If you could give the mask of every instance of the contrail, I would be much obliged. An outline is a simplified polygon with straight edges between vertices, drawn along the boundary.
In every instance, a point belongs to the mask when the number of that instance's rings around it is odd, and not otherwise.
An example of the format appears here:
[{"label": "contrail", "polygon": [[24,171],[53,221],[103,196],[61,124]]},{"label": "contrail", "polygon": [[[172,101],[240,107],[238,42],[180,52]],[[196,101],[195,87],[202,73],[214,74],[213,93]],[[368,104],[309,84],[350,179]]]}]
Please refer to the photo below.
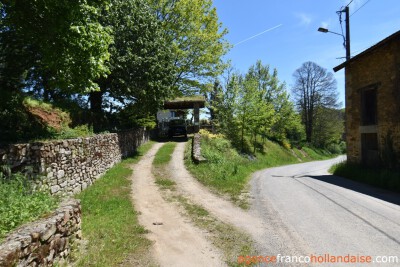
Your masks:
[{"label": "contrail", "polygon": [[280,24],[276,26],[268,29],[257,34],[241,41],[233,45],[236,46],[240,44],[250,40],[261,35],[265,33],[273,30],[277,28],[282,26],[284,24]]}]

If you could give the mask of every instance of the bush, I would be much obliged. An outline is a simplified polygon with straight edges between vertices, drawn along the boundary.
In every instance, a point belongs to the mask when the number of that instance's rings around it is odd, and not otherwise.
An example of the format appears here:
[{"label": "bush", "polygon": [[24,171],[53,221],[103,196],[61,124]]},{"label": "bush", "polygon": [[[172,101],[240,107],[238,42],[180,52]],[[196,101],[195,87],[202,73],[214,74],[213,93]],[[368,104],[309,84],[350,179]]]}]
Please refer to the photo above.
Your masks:
[{"label": "bush", "polygon": [[346,151],[346,143],[342,141],[339,143],[331,143],[327,145],[326,150],[333,154],[344,154]]},{"label": "bush", "polygon": [[0,172],[0,240],[5,237],[5,235],[24,223],[37,219],[56,208],[58,201],[47,193],[43,192],[33,192],[31,180],[21,174],[12,174],[9,176],[4,175],[6,168],[2,167],[3,172]]},{"label": "bush", "polygon": [[93,135],[93,128],[88,126],[89,125],[79,125],[81,126],[77,126],[74,128],[64,127],[60,132],[55,134],[55,137],[58,139],[67,139],[72,138],[85,137]]}]

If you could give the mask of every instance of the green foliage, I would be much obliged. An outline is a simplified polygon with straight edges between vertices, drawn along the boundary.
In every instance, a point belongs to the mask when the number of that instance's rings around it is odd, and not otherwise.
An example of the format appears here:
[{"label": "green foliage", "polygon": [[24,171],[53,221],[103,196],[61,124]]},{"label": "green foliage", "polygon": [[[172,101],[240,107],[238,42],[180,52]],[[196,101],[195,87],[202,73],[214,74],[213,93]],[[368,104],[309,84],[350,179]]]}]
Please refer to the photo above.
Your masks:
[{"label": "green foliage", "polygon": [[155,111],[163,100],[171,95],[171,84],[174,77],[173,66],[173,61],[171,57],[171,48],[166,38],[163,34],[162,27],[152,9],[138,0],[111,0],[112,4],[110,8],[103,9],[101,22],[104,27],[111,28],[114,41],[109,47],[109,51],[111,55],[108,65],[111,72],[107,79],[99,80],[103,93],[107,92],[109,96],[122,102],[140,102],[142,110],[151,111]]},{"label": "green foliage", "polygon": [[197,91],[208,82],[219,74],[224,67],[221,58],[227,51],[228,47],[228,43],[223,39],[227,32],[218,21],[216,9],[212,5],[212,0],[182,0],[178,1],[164,0],[150,0],[157,12],[159,20],[161,21],[165,36],[172,49],[171,53],[175,68],[175,80],[172,85],[186,94],[190,92]]},{"label": "green foliage", "polygon": [[344,177],[348,179],[368,184],[374,186],[389,190],[396,192],[400,192],[400,171],[393,171],[386,169],[367,168],[360,165],[347,163],[348,162],[342,162],[331,167],[330,172],[338,176]]},{"label": "green foliage", "polygon": [[[0,175],[0,240],[5,237],[5,235],[24,223],[36,220],[37,219],[52,211],[56,207],[58,203],[57,199],[44,192],[33,192],[31,181],[25,176],[21,174],[11,174],[3,170],[7,169],[3,166]],[[4,172],[9,174],[5,176]]]},{"label": "green foliage", "polygon": [[330,147],[341,142],[344,131],[344,110],[333,109],[323,108],[321,107],[316,110],[313,128],[312,130],[313,132],[312,136],[313,136],[312,144],[317,147],[326,148]]},{"label": "green foliage", "polygon": [[74,265],[79,266],[113,266],[120,265],[126,258],[128,262],[134,262],[138,265],[143,266],[145,262],[149,262],[148,256],[147,252],[151,246],[151,242],[145,238],[146,231],[138,222],[138,213],[133,209],[130,194],[131,183],[129,178],[132,172],[127,164],[136,163],[141,155],[145,154],[148,149],[150,149],[153,143],[147,143],[140,147],[137,155],[131,158],[125,160],[115,166],[99,179],[92,186],[80,193],[77,197],[81,200],[82,212],[82,228],[83,234],[88,241],[87,249],[80,255],[74,255],[77,259]]},{"label": "green foliage", "polygon": [[[1,2],[0,9],[1,16],[0,27],[0,97],[7,100],[0,104],[0,133],[9,142],[40,137],[45,138],[53,137],[53,132],[36,120],[32,124],[33,131],[28,127],[32,117],[25,112],[22,101],[26,94],[71,111],[72,126],[90,123],[96,132],[141,126],[154,127],[155,125],[151,118],[165,99],[194,88],[198,91],[212,77],[216,77],[224,66],[220,58],[226,53],[228,46],[223,38],[226,33],[222,28],[211,0],[182,1],[154,0],[143,1],[137,0],[107,0],[91,1],[79,0],[72,3],[66,0],[41,0],[30,2],[26,1],[6,0]],[[72,136],[68,128],[63,135]]]},{"label": "green foliage", "polygon": [[55,139],[62,139],[84,137],[93,135],[93,130],[88,125],[84,124],[74,127],[70,127],[71,122],[70,113],[56,107],[52,104],[29,97],[23,97],[23,95],[14,94],[11,98],[11,102],[0,103],[0,126],[0,134],[2,134],[2,142],[6,143],[15,142],[22,142]]},{"label": "green foliage", "polygon": [[103,8],[100,21],[103,27],[112,29],[113,43],[109,46],[110,60],[106,63],[111,73],[106,77],[97,80],[101,91],[91,93],[89,97],[92,115],[91,119],[95,131],[99,132],[105,129],[124,129],[139,126],[156,126],[148,120],[160,107],[163,100],[171,96],[174,92],[172,84],[175,77],[171,45],[164,35],[161,23],[158,19],[153,9],[139,0],[111,0],[112,6]]},{"label": "green foliage", "polygon": [[[71,2],[66,0],[49,0],[25,1],[5,0],[2,6],[2,18],[0,39],[4,60],[5,58],[4,73],[10,73],[19,80],[23,79],[22,84],[30,84],[38,89],[52,90],[61,89],[66,92],[77,92],[81,93],[98,90],[98,86],[94,81],[100,77],[104,76],[109,72],[104,62],[109,59],[108,47],[112,40],[108,29],[101,26],[98,21],[99,15],[99,6],[108,5],[107,1],[92,1],[88,2],[83,0]],[[10,69],[16,64],[12,62],[16,59],[22,59],[16,69]],[[1,79],[8,79],[5,75]],[[6,84],[9,89],[10,84]]]},{"label": "green foliage", "polygon": [[217,81],[210,91],[208,98],[212,100],[210,111],[213,116],[214,123],[216,122],[218,126],[218,130],[222,132],[242,151],[249,151],[249,146],[247,143],[246,136],[251,136],[249,141],[253,148],[253,153],[263,145],[267,137],[271,138],[280,142],[287,142],[287,140],[294,142],[298,142],[302,140],[303,136],[303,130],[299,115],[295,112],[293,104],[289,101],[289,97],[285,88],[285,84],[280,83],[278,79],[278,74],[275,69],[271,74],[268,65],[263,65],[261,61],[257,61],[256,64],[250,67],[246,75],[228,72],[227,75],[226,83],[223,87]]},{"label": "green foliage", "polygon": [[346,151],[346,143],[343,141],[342,141],[338,143],[331,143],[326,146],[326,151],[327,149],[330,153],[339,155],[340,154],[344,154]]},{"label": "green foliage", "polygon": [[35,138],[41,136],[48,137],[49,135],[47,129],[43,125],[30,115],[26,108],[23,104],[23,96],[20,94],[14,92],[2,91],[0,87],[1,99],[7,99],[7,101],[0,101],[0,133],[1,139],[0,144],[5,143],[14,142],[22,140]]},{"label": "green foliage", "polygon": [[61,131],[56,133],[54,137],[56,139],[67,139],[83,137],[87,137],[93,135],[93,129],[91,128],[87,125],[80,125],[73,128],[65,127],[61,129]]},{"label": "green foliage", "polygon": [[185,163],[191,173],[202,183],[219,193],[228,195],[236,204],[242,207],[246,207],[248,205],[241,195],[246,189],[247,183],[253,173],[258,170],[270,167],[298,163],[300,159],[305,161],[331,158],[333,155],[325,151],[303,147],[308,155],[303,157],[299,152],[300,156],[296,156],[288,149],[266,139],[261,152],[257,152],[254,156],[243,154],[239,154],[227,139],[220,135],[202,134],[201,145],[201,154],[207,159],[207,163],[198,164],[194,164],[191,159],[189,146],[187,147],[185,157]]}]

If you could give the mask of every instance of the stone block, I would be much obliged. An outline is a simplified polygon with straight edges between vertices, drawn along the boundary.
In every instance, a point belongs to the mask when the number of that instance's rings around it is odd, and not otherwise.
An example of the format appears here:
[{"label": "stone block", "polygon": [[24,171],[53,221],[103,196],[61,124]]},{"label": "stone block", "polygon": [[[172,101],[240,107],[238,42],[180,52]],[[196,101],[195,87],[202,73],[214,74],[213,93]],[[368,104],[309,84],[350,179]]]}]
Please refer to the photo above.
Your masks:
[{"label": "stone block", "polygon": [[51,194],[55,194],[59,192],[61,188],[60,187],[59,185],[54,185],[52,186],[51,186],[50,190]]},{"label": "stone block", "polygon": [[60,179],[64,177],[65,175],[65,174],[64,170],[59,170],[57,173],[57,178]]}]

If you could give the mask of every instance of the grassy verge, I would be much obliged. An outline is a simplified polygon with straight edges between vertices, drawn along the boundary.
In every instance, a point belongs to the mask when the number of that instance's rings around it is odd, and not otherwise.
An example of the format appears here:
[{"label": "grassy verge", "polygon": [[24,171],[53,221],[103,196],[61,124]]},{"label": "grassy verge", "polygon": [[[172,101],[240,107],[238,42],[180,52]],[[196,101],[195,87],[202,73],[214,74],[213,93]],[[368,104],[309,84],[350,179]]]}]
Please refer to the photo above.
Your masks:
[{"label": "grassy verge", "polygon": [[168,142],[161,147],[156,154],[153,163],[153,169],[152,171],[154,175],[156,180],[156,184],[158,184],[161,188],[162,189],[169,189],[174,190],[176,183],[170,179],[169,180],[167,172],[168,173],[166,169],[167,164],[170,162],[172,154],[176,146],[176,142]]},{"label": "grassy verge", "polygon": [[138,222],[137,214],[132,205],[130,193],[131,189],[131,184],[130,177],[133,171],[129,168],[129,164],[136,163],[142,155],[150,149],[153,143],[149,142],[139,148],[136,155],[121,162],[111,169],[90,187],[75,197],[81,200],[82,210],[82,229],[84,238],[87,240],[87,247],[79,255],[75,255],[76,266],[115,266],[119,265],[142,266],[146,266],[151,265],[151,260],[148,256],[147,252],[152,242],[145,238],[146,231]]},{"label": "grassy verge", "polygon": [[400,172],[381,169],[366,168],[362,166],[354,164],[350,164],[346,162],[342,162],[332,166],[329,171],[335,175],[347,178],[348,179],[360,182],[381,188],[389,190],[396,192],[400,192]]},{"label": "grassy verge", "polygon": [[246,193],[247,185],[252,173],[265,168],[291,164],[307,161],[325,159],[335,156],[327,152],[315,150],[304,147],[301,151],[297,149],[290,150],[284,148],[278,144],[270,141],[266,141],[264,146],[263,153],[257,153],[254,157],[246,155],[240,155],[231,145],[229,141],[220,136],[203,136],[201,143],[201,153],[207,159],[206,163],[195,165],[191,159],[191,145],[189,141],[185,155],[185,165],[189,170],[200,182],[209,187],[217,193],[228,196],[234,203],[243,208],[248,208]]},{"label": "grassy verge", "polygon": [[242,232],[230,225],[222,222],[213,217],[202,207],[193,203],[187,198],[176,192],[175,189],[176,183],[169,178],[169,172],[165,168],[171,159],[171,155],[177,143],[167,143],[158,151],[153,162],[153,173],[156,179],[156,183],[163,191],[163,197],[167,200],[176,204],[183,208],[183,215],[191,219],[192,222],[198,227],[208,232],[207,236],[211,241],[224,255],[226,262],[229,266],[242,266],[237,263],[237,259],[238,255],[256,255],[255,251],[253,247],[251,238],[246,234]]},{"label": "grassy verge", "polygon": [[20,174],[12,174],[8,177],[3,176],[0,172],[0,243],[7,234],[11,232],[19,226],[25,223],[30,222],[45,216],[54,210],[57,206],[59,202],[57,198],[50,195],[44,192],[32,192],[31,184],[27,177]]}]

